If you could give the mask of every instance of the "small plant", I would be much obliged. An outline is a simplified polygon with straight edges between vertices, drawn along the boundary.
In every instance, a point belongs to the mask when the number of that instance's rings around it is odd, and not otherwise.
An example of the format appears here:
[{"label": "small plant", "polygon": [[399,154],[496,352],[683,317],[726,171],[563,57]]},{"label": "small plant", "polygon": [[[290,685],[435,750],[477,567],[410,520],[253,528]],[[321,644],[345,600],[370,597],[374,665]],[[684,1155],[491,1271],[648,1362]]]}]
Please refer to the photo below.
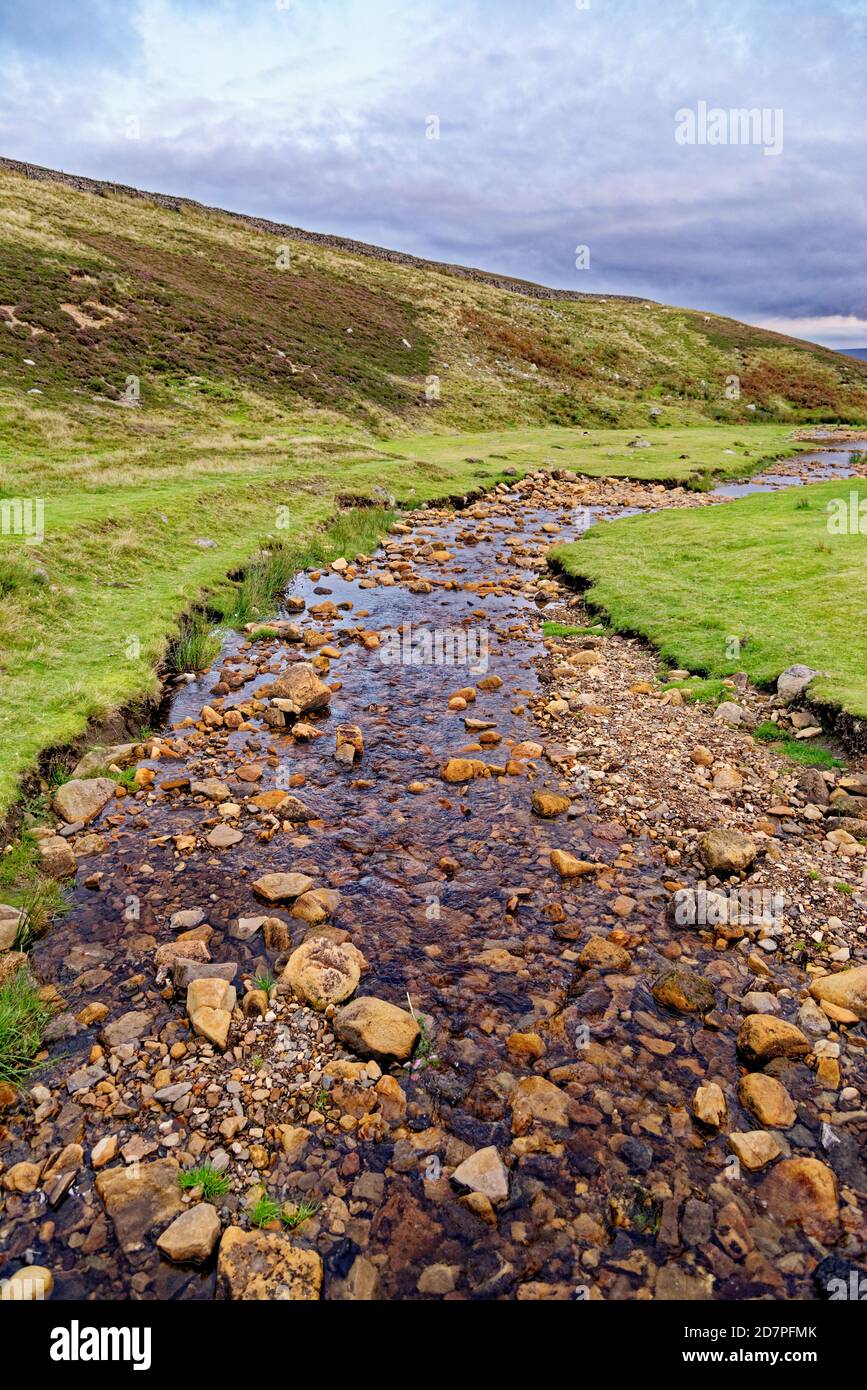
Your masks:
[{"label": "small plant", "polygon": [[275,640],[279,637],[279,633],[275,628],[266,626],[258,629],[250,635],[250,640],[255,642]]},{"label": "small plant", "polygon": [[281,1220],[288,1230],[296,1230],[319,1210],[319,1203],[315,1201],[310,1202],[305,1200],[295,1205],[288,1211],[284,1208],[281,1212]]},{"label": "small plant", "polygon": [[769,720],[763,722],[756,727],[753,733],[753,738],[763,741],[771,741],[782,740],[786,737],[785,733],[777,724]]},{"label": "small plant", "polygon": [[411,1061],[405,1064],[407,1070],[414,1072],[436,1064],[438,1060],[433,1053],[433,1042],[427,1021],[423,1015],[419,1014],[415,1016],[420,1031],[418,1040]]},{"label": "small plant", "polygon": [[805,497],[799,497],[795,504],[795,510],[808,510],[812,507],[809,498]]},{"label": "small plant", "polygon": [[253,1225],[262,1228],[282,1219],[282,1210],[280,1204],[264,1192],[256,1201],[250,1210],[249,1218]]},{"label": "small plant", "polygon": [[219,652],[221,645],[220,634],[211,627],[202,616],[196,615],[185,623],[180,634],[170,646],[167,660],[170,669],[178,674],[205,670],[209,667]]},{"label": "small plant", "polygon": [[854,894],[855,888],[850,884],[843,881],[839,881],[834,884],[835,889],[843,894],[850,895]]},{"label": "small plant", "polygon": [[0,1080],[16,1087],[22,1086],[34,1069],[34,1059],[41,1048],[45,1029],[51,1016],[52,1009],[41,1000],[37,986],[26,969],[19,969],[0,986]]},{"label": "small plant", "polygon": [[178,1176],[178,1182],[181,1190],[186,1191],[201,1187],[203,1195],[206,1200],[224,1196],[229,1192],[229,1180],[209,1164],[205,1163],[194,1168],[182,1171]]},{"label": "small plant", "polygon": [[252,983],[254,989],[262,991],[269,996],[271,991],[276,983],[276,979],[270,971],[265,971],[253,978]]},{"label": "small plant", "polygon": [[314,1108],[321,1113],[323,1113],[328,1103],[328,1092],[321,1086],[314,1102]]}]

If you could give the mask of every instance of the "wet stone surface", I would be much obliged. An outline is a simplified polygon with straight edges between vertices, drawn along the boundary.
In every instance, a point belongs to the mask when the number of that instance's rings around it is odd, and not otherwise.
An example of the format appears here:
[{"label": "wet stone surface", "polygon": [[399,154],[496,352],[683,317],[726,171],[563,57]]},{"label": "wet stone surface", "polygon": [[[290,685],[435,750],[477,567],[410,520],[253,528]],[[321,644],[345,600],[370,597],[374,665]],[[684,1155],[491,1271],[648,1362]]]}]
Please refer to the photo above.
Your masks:
[{"label": "wet stone surface", "polygon": [[[768,1129],[780,1151],[757,1172],[738,1159],[761,1122],[744,1103],[737,1043],[745,994],[768,989],[740,945],[671,925],[671,870],[654,839],[571,779],[576,747],[532,717],[552,695],[540,622],[566,597],[543,558],[553,541],[574,537],[576,511],[712,504],[706,496],[627,483],[535,477],[456,513],[427,511],[395,529],[383,551],[339,571],[300,576],[288,592],[280,638],[231,638],[209,674],[176,690],[167,726],[138,765],[139,791],[116,799],[86,828],[102,837],[80,857],[73,909],[33,951],[34,969],[58,991],[57,1039],[28,1099],[0,1114],[0,1277],[29,1262],[52,1269],[55,1298],[208,1298],[227,1295],[214,1253],[199,1266],[176,1264],[158,1251],[157,1238],[201,1192],[178,1194],[177,1172],[208,1162],[227,1179],[228,1192],[210,1197],[224,1227],[250,1228],[250,1204],[264,1192],[286,1206],[290,1242],[322,1258],[322,1298],[473,1298],[816,1297],[813,1271],[829,1253],[863,1262],[864,1118],[826,1128],[838,1102],[830,1062],[843,1066],[838,1086],[864,1089],[863,1024],[822,1019],[829,1032],[764,1064],[792,1100],[772,1096],[789,1127]],[[383,1031],[356,1055],[338,1037],[340,1002],[318,1009],[315,982],[301,1003],[282,974],[293,951],[317,933],[360,954],[358,992],[422,1017],[421,1040],[410,1063],[391,1061]],[[218,963],[237,991],[225,1048],[192,1026],[184,981]],[[331,690],[329,706],[287,716],[266,694],[274,681],[306,662]],[[141,1174],[151,1206],[118,1216],[95,1183],[114,1168]],[[797,964],[777,960],[771,999],[794,1026],[809,982]],[[477,666],[410,660],[436,632],[467,637]],[[316,951],[310,969],[353,971],[344,957]],[[307,1263],[301,1297],[316,1296],[319,1265]],[[778,1161],[815,1163],[770,1182]],[[460,781],[441,776],[450,759],[468,765]],[[265,894],[266,875],[299,876]],[[315,1209],[300,1226],[291,1222],[301,1202]]]}]

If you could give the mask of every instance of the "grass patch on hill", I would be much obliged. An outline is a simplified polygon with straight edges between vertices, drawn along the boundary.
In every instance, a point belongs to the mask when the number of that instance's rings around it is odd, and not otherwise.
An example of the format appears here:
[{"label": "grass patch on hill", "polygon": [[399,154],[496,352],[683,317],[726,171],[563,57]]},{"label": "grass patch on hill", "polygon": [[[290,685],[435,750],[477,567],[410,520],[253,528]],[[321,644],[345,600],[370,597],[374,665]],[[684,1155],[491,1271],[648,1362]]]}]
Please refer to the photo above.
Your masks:
[{"label": "grass patch on hill", "polygon": [[596,525],[579,542],[556,548],[551,558],[567,574],[589,582],[588,602],[604,610],[615,629],[644,634],[671,663],[718,678],[744,669],[757,684],[770,683],[793,662],[803,662],[824,673],[811,685],[811,696],[867,717],[867,627],[864,622],[864,577],[867,572],[867,534],[829,534],[827,504],[856,491],[862,503],[867,497],[867,480],[852,479],[773,494],[761,494],[707,508],[671,511]]},{"label": "grass patch on hill", "polygon": [[[556,428],[525,428],[458,435],[422,435],[380,443],[384,453],[399,454],[418,463],[436,466],[492,462],[524,472],[538,468],[567,468],[589,476],[616,477],[651,482],[677,483],[693,488],[705,489],[720,481],[749,476],[767,463],[815,447],[789,439],[789,430],[780,425],[732,426],[698,426],[686,428],[648,428],[644,430],[588,430]],[[640,435],[651,447],[631,448],[629,444]]]}]

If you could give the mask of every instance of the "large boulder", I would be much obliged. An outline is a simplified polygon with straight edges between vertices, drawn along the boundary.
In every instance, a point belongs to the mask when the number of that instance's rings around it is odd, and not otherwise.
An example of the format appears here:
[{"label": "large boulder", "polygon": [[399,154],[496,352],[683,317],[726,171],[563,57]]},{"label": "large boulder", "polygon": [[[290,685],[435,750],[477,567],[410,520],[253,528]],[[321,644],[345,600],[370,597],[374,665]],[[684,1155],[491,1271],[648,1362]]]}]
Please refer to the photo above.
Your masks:
[{"label": "large boulder", "polygon": [[327,707],[331,699],[331,690],[319,677],[313,667],[305,663],[300,663],[290,667],[272,683],[269,696],[277,708],[286,713],[297,716]]},{"label": "large boulder", "polygon": [[297,997],[317,1009],[325,1009],[328,1005],[344,1003],[359,986],[363,959],[360,952],[349,942],[337,943],[323,936],[315,936],[306,941],[292,953],[281,978],[281,983],[289,985]]},{"label": "large boulder", "polygon": [[807,1055],[811,1049],[811,1042],[795,1025],[772,1015],[762,1014],[750,1014],[742,1023],[737,1036],[737,1049],[742,1059],[747,1065],[761,1068],[768,1062],[779,1057],[797,1058]]},{"label": "large boulder", "polygon": [[95,1181],[97,1191],[113,1224],[118,1243],[126,1254],[133,1254],[145,1248],[151,1236],[160,1231],[184,1209],[178,1182],[179,1166],[173,1159],[166,1158],[143,1164],[133,1164],[128,1168],[112,1168],[98,1174]]},{"label": "large boulder", "polygon": [[217,1295],[233,1300],[266,1302],[276,1301],[314,1301],[319,1300],[323,1273],[321,1258],[315,1251],[298,1247],[284,1233],[261,1230],[248,1231],[232,1226],[225,1230],[220,1243],[217,1268]]},{"label": "large boulder", "polygon": [[803,695],[818,672],[812,668],[803,664],[795,664],[788,668],[777,679],[777,694],[782,703],[788,704]]},{"label": "large boulder", "polygon": [[55,791],[52,804],[55,811],[69,824],[86,823],[95,818],[115,795],[117,785],[112,778],[98,777],[84,780],[74,779],[63,784]]},{"label": "large boulder", "polygon": [[867,965],[821,977],[810,986],[810,994],[816,999],[849,1011],[863,1020],[867,1019]]},{"label": "large boulder", "polygon": [[367,996],[352,1001],[337,1013],[334,1020],[335,1033],[346,1046],[361,1056],[371,1056],[380,1061],[407,1061],[411,1055],[421,1033],[418,1024],[411,1014],[387,1002],[371,996]]},{"label": "large boulder", "polygon": [[704,834],[699,841],[699,852],[706,868],[712,873],[723,874],[744,873],[754,862],[758,853],[758,848],[755,842],[749,835],[735,830],[715,829]]}]

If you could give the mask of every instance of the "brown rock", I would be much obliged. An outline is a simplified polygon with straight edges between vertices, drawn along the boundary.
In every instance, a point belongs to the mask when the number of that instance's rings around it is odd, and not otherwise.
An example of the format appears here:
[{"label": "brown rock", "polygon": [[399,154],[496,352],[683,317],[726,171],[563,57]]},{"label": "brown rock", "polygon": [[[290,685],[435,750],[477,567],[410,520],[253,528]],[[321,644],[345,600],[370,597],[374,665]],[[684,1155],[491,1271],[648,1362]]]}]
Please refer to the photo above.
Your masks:
[{"label": "brown rock", "polygon": [[742,1059],[749,1065],[759,1067],[777,1057],[795,1057],[804,1056],[810,1051],[811,1045],[808,1039],[795,1025],[771,1015],[751,1014],[744,1020],[738,1032],[737,1047]]},{"label": "brown rock", "polygon": [[292,666],[271,684],[270,697],[279,710],[297,716],[328,707],[332,693],[330,688],[321,681],[311,665],[300,663]]},{"label": "brown rock", "polygon": [[172,1262],[202,1264],[209,1258],[220,1237],[221,1224],[217,1209],[208,1203],[199,1203],[186,1210],[171,1223],[158,1239],[157,1246]]},{"label": "brown rock", "polygon": [[252,884],[255,893],[269,902],[278,902],[298,898],[314,887],[314,881],[305,874],[293,872],[266,874]]},{"label": "brown rock", "polygon": [[543,1077],[533,1076],[521,1079],[510,1095],[510,1105],[512,1113],[512,1132],[517,1135],[525,1134],[535,1121],[565,1128],[569,1123],[569,1096]]},{"label": "brown rock", "polygon": [[178,1182],[179,1166],[174,1160],[167,1158],[147,1163],[135,1163],[127,1168],[112,1168],[98,1174],[95,1181],[97,1191],[113,1224],[118,1241],[125,1253],[132,1254],[145,1248],[149,1237],[164,1228],[184,1208]]},{"label": "brown rock", "polygon": [[841,971],[832,975],[827,975],[815,981],[810,988],[810,994],[816,999],[852,1013],[862,1020],[867,1019],[867,965]]},{"label": "brown rock", "polygon": [[742,1105],[754,1114],[762,1125],[786,1129],[796,1123],[796,1112],[794,1104],[787,1090],[777,1079],[760,1072],[753,1072],[741,1077],[738,1088],[738,1096]]},{"label": "brown rock", "polygon": [[839,1231],[839,1214],[836,1178],[832,1170],[825,1164],[814,1158],[799,1157],[782,1160],[763,1181],[759,1189],[759,1195],[775,1219],[787,1225],[799,1225],[805,1233],[825,1242],[833,1241]]},{"label": "brown rock", "polygon": [[352,1050],[362,1056],[372,1056],[381,1061],[406,1061],[411,1056],[420,1034],[419,1026],[411,1014],[389,1003],[370,996],[352,1001],[337,1013],[334,1020],[334,1033]]},{"label": "brown rock", "polygon": [[728,1137],[729,1146],[740,1162],[751,1171],[758,1171],[781,1156],[785,1150],[778,1137],[764,1130],[743,1132],[732,1132]]},{"label": "brown rock", "polygon": [[606,937],[592,937],[583,947],[579,954],[578,962],[584,969],[595,968],[603,971],[614,970],[620,972],[626,972],[631,964],[631,957],[627,951]]},{"label": "brown rock", "polygon": [[752,865],[758,855],[758,847],[752,838],[740,831],[720,829],[709,832],[702,836],[699,842],[699,852],[704,863],[709,872],[726,874],[742,873]]},{"label": "brown rock", "polygon": [[319,1300],[323,1274],[321,1257],[314,1251],[298,1247],[283,1233],[260,1230],[246,1231],[236,1227],[229,1227],[224,1231],[220,1244],[217,1268],[217,1288],[219,1296],[233,1300],[250,1301],[314,1301]]},{"label": "brown rock", "polygon": [[363,959],[359,951],[349,943],[338,944],[322,936],[314,936],[306,941],[292,953],[281,978],[281,983],[289,985],[297,997],[318,1010],[333,1004],[340,1004],[351,996],[359,986]]},{"label": "brown rock", "polygon": [[69,824],[86,823],[96,817],[115,795],[117,785],[113,779],[102,777],[92,779],[72,780],[63,784],[55,791],[52,802],[54,810]]}]

